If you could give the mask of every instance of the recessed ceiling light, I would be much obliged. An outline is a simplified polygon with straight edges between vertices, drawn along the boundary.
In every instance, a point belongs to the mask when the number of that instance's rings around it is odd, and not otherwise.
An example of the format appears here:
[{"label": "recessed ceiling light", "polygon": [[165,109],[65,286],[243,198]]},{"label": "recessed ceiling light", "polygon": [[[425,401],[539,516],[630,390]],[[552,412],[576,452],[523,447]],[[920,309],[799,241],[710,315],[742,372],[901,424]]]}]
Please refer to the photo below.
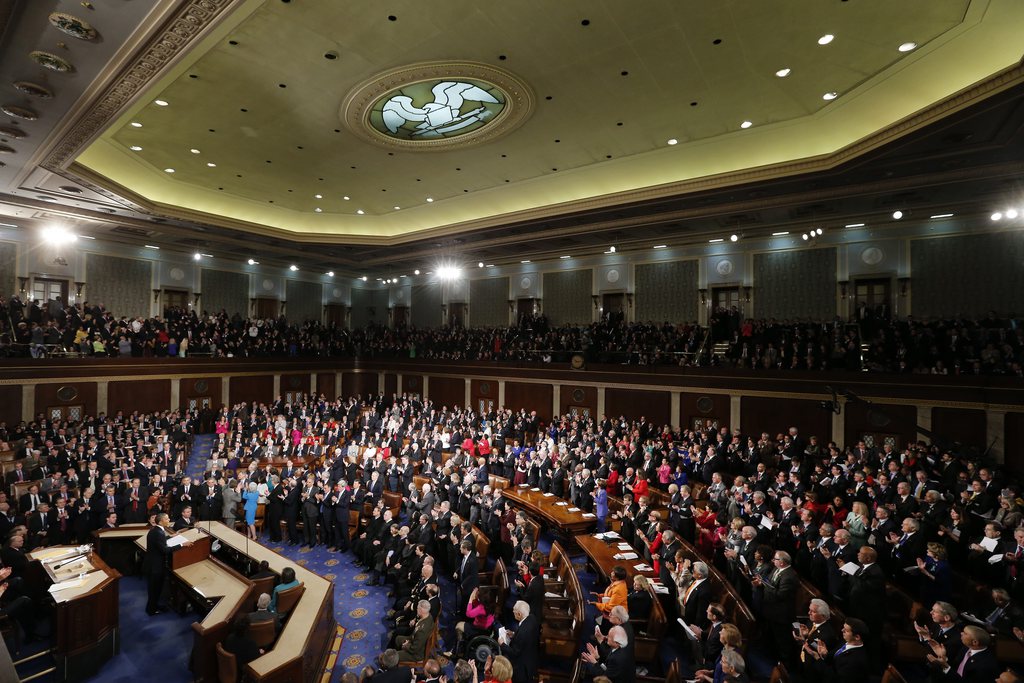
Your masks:
[{"label": "recessed ceiling light", "polygon": [[396,206],[398,205],[392,207],[394,208],[392,209],[396,210],[400,210],[400,206]]},{"label": "recessed ceiling light", "polygon": [[746,129],[752,126],[752,122],[748,120],[749,121],[743,121],[740,125],[741,129]]},{"label": "recessed ceiling light", "polygon": [[941,213],[943,214],[939,214],[931,215],[930,218],[933,219],[939,219],[952,217],[955,215],[952,213]]},{"label": "recessed ceiling light", "polygon": [[1001,212],[996,212],[991,215],[991,220],[994,221],[998,221],[1002,219],[1003,215]]},{"label": "recessed ceiling light", "polygon": [[782,68],[775,72],[775,75],[780,78],[784,78],[791,74],[791,68]]},{"label": "recessed ceiling light", "polygon": [[293,272],[298,271],[298,267],[295,265],[293,264],[289,266],[289,270]]},{"label": "recessed ceiling light", "polygon": [[844,226],[847,228],[852,228],[863,227],[866,225],[863,223],[854,223],[852,224],[848,224]]},{"label": "recessed ceiling light", "polygon": [[163,170],[167,173],[174,173],[175,171],[175,169],[171,168],[167,168]]},{"label": "recessed ceiling light", "polygon": [[892,215],[893,219],[898,220],[902,219],[904,215],[903,211],[899,210],[895,210]]},{"label": "recessed ceiling light", "polygon": [[790,231],[777,231],[779,232],[774,232],[773,231],[772,236],[781,236],[788,235]]},{"label": "recessed ceiling light", "polygon": [[317,207],[313,210],[318,213],[322,212],[322,208],[318,207]]},{"label": "recessed ceiling light", "polygon": [[364,215],[364,210],[360,209],[359,209],[355,212],[359,215]]},{"label": "recessed ceiling light", "polygon": [[80,237],[84,239],[93,240],[97,239],[93,236],[83,235],[77,235]]},{"label": "recessed ceiling light", "polygon": [[134,145],[129,148],[132,151],[142,151],[143,147],[136,145]]},{"label": "recessed ceiling light", "polygon": [[195,148],[191,148],[190,151],[193,154],[200,154],[200,150],[199,150]]},{"label": "recessed ceiling light", "polygon": [[318,199],[322,199],[323,197],[323,195],[321,194],[316,194],[315,193],[314,198]]},{"label": "recessed ceiling light", "polygon": [[678,144],[678,140],[674,138],[667,140],[667,145],[672,146]]},{"label": "recessed ceiling light", "polygon": [[898,47],[898,51],[902,53],[910,52],[918,47],[918,43],[910,41],[912,42],[906,42],[902,44]]},{"label": "recessed ceiling light", "polygon": [[414,275],[420,275],[420,271],[419,269],[415,269],[414,271]]},{"label": "recessed ceiling light", "polygon": [[803,233],[802,235],[802,239],[805,241],[809,240],[809,236],[808,233]]},{"label": "recessed ceiling light", "polygon": [[709,243],[719,243],[724,242],[724,238],[715,238],[713,239],[709,239]]},{"label": "recessed ceiling light", "polygon": [[335,274],[334,271],[329,271],[325,274],[329,277],[334,277]]},{"label": "recessed ceiling light", "polygon": [[427,203],[431,203],[434,201],[433,198],[429,197],[427,197],[426,200]]},{"label": "recessed ceiling light", "polygon": [[733,242],[737,242],[739,238],[737,234],[732,234],[730,237],[730,241]]},{"label": "recessed ceiling light", "polygon": [[256,265],[257,263],[258,262],[251,258],[247,260],[248,265]]},{"label": "recessed ceiling light", "polygon": [[812,232],[817,233],[815,234],[819,235],[823,234],[823,230],[822,228],[818,228],[814,231]]},{"label": "recessed ceiling light", "polygon": [[207,258],[213,258],[213,254],[203,253],[200,255]]},{"label": "recessed ceiling light", "polygon": [[667,245],[663,244],[659,245],[655,245],[654,244],[653,249],[662,249],[667,248]]},{"label": "recessed ceiling light", "polygon": [[[365,282],[369,279],[365,275],[360,278],[360,279]],[[418,271],[417,272],[418,274]]]},{"label": "recessed ceiling light", "polygon": [[140,128],[144,125],[142,123],[138,122],[131,122],[131,126],[136,128]]},{"label": "recessed ceiling light", "polygon": [[559,258],[563,260],[572,258],[571,257],[571,255],[563,255],[559,257]]},{"label": "recessed ceiling light", "polygon": [[350,197],[348,196],[343,196],[343,200],[348,201],[350,200]]},{"label": "recessed ceiling light", "polygon": [[486,266],[487,268],[491,268],[494,267],[494,264],[487,264]]},{"label": "recessed ceiling light", "polygon": [[193,254],[193,259],[197,261],[201,259],[201,254],[197,252]]},{"label": "recessed ceiling light", "polygon": [[153,102],[158,106],[165,107],[169,105],[169,102],[166,101],[161,99],[158,99]]},{"label": "recessed ceiling light", "polygon": [[615,253],[616,251],[616,247],[614,246],[610,246],[608,252],[611,253]]},{"label": "recessed ceiling light", "polygon": [[822,96],[823,100],[828,101],[832,101],[838,97],[838,93],[834,91],[830,91],[823,94]]},{"label": "recessed ceiling light", "polygon": [[160,248],[159,246],[146,244],[144,247],[150,249],[159,250]]},{"label": "recessed ceiling light", "polygon": [[1018,211],[1015,209],[1010,209],[1005,212],[1006,217],[1010,219],[1014,219],[1018,217]]},{"label": "recessed ceiling light", "polygon": [[819,45],[826,45],[832,42],[835,36],[832,34],[826,34],[822,36],[817,41]]},{"label": "recessed ceiling light", "polygon": [[211,168],[212,168],[216,167],[216,163],[211,162],[207,162],[207,164],[206,165]]},{"label": "recessed ceiling light", "polygon": [[528,264],[532,262],[529,260],[521,260],[522,265],[523,264]]},{"label": "recessed ceiling light", "polygon": [[482,268],[484,267],[484,263],[481,261],[482,262],[478,262],[478,268]]}]

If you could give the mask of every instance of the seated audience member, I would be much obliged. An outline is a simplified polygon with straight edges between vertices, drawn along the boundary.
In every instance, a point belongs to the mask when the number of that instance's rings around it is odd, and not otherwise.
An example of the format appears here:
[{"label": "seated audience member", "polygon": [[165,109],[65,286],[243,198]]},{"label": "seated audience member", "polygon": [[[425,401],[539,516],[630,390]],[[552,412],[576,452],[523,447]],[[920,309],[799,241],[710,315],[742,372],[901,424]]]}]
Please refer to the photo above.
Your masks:
[{"label": "seated audience member", "polygon": [[278,597],[281,592],[302,584],[296,578],[295,570],[291,567],[285,567],[281,573],[281,583],[274,587],[269,607],[269,611],[277,613],[277,603]]},{"label": "seated audience member", "polygon": [[420,600],[417,605],[416,620],[410,635],[406,636],[398,636],[395,643],[399,653],[398,657],[400,662],[425,660],[428,641],[435,628],[435,622],[431,614],[431,604],[426,600]]},{"label": "seated audience member", "polygon": [[242,676],[248,664],[264,653],[248,635],[249,623],[245,616],[240,615],[233,620],[229,635],[225,638],[223,646],[226,651],[236,657],[236,664],[239,675],[238,681],[242,681]]},{"label": "seated audience member", "polygon": [[246,617],[251,624],[269,621],[273,621],[278,629],[280,628],[280,616],[270,610],[271,594],[263,593],[258,596],[255,611],[249,613]]}]

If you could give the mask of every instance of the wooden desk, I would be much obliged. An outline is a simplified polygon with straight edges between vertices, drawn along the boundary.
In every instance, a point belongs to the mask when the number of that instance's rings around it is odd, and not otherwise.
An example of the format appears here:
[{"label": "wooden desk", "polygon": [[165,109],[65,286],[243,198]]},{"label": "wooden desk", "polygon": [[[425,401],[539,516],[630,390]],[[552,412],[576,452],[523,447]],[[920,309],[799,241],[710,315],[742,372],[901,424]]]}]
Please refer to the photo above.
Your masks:
[{"label": "wooden desk", "polygon": [[[210,557],[212,538],[205,530],[207,523],[203,522],[204,530],[197,527],[183,530],[177,534],[192,542],[192,546],[182,548],[171,555],[171,569],[176,570]],[[137,538],[135,542],[139,548],[146,552],[148,528],[146,532]]]},{"label": "wooden desk", "polygon": [[533,490],[525,486],[512,487],[502,490],[502,496],[512,504],[542,519],[549,525],[570,536],[585,533],[596,526],[596,516],[585,517],[583,511],[569,512],[574,506],[569,502],[552,495],[547,495],[539,490]]},{"label": "wooden desk", "polygon": [[[643,556],[634,549],[627,550],[618,548],[618,544],[628,545],[621,537],[610,542],[599,539],[590,534],[577,536],[575,539],[577,543],[584,551],[604,580],[610,580],[611,569],[617,566],[621,566],[626,570],[628,586],[632,586],[632,580],[637,575],[641,575],[651,579],[656,577],[653,567],[648,570],[637,570],[635,566],[639,564],[644,564]],[[621,559],[615,559],[614,554],[633,553],[638,557],[629,560]]]},{"label": "wooden desk", "polygon": [[96,551],[109,565],[115,568],[123,575],[131,575],[136,573],[136,558],[139,548],[135,542],[137,538],[146,534],[149,528],[148,524],[144,523],[122,525],[116,529],[102,528],[92,532]]},{"label": "wooden desk", "polygon": [[[95,675],[106,661],[120,651],[119,624],[119,573],[107,565],[99,555],[93,554],[87,560],[96,570],[86,574],[82,585],[53,593],[56,604],[54,660],[61,681],[78,681]],[[43,560],[58,556],[62,550],[74,551],[75,546],[56,546],[29,553],[27,557],[31,562],[29,576],[47,590],[53,583],[51,576],[60,575],[60,571],[43,565]],[[77,554],[72,552],[64,557],[69,560]],[[61,565],[61,559],[48,564]]]}]

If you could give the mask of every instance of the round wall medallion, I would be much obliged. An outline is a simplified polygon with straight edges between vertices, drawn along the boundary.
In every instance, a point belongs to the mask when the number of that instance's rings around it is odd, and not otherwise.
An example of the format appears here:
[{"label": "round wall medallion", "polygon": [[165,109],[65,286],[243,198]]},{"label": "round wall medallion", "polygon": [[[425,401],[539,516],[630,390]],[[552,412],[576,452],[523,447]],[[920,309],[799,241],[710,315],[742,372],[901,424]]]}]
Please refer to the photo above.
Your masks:
[{"label": "round wall medallion", "polygon": [[0,144],[0,153],[5,154],[12,154],[17,153],[15,149],[5,144]]},{"label": "round wall medallion", "polygon": [[619,281],[620,277],[619,271],[615,269],[612,269],[606,272],[606,279],[608,283],[615,283]]},{"label": "round wall medallion", "polygon": [[52,25],[60,31],[78,39],[85,40],[91,40],[95,39],[97,34],[90,24],[83,20],[66,13],[54,12],[49,15],[49,20]]},{"label": "round wall medallion", "polygon": [[274,289],[274,282],[270,279],[264,279],[262,282],[262,288],[266,291],[270,291]]},{"label": "round wall medallion", "polygon": [[70,402],[78,397],[78,391],[76,387],[68,385],[57,388],[57,396],[61,401]]},{"label": "round wall medallion", "polygon": [[867,265],[877,265],[884,259],[884,253],[879,247],[871,246],[863,250],[861,254],[861,261]]},{"label": "round wall medallion", "polygon": [[1,136],[13,139],[19,139],[24,138],[26,134],[22,131],[16,128],[5,126],[0,126],[0,136]]},{"label": "round wall medallion", "polygon": [[405,379],[405,383],[409,389],[417,389],[419,386],[419,378],[415,376],[412,376]]},{"label": "round wall medallion", "polygon": [[721,259],[716,265],[716,271],[719,275],[726,276],[731,274],[734,269],[734,265],[732,261],[728,259]]},{"label": "round wall medallion", "polygon": [[396,292],[395,296],[397,300],[403,300],[404,298],[404,292],[402,289],[398,289]]},{"label": "round wall medallion", "polygon": [[184,279],[185,273],[183,269],[176,267],[172,267],[168,273],[170,278],[175,281],[180,281]]},{"label": "round wall medallion", "polygon": [[341,298],[343,293],[343,290],[339,288],[334,288],[332,291],[332,296],[335,298]]},{"label": "round wall medallion", "polygon": [[703,396],[697,399],[696,404],[698,411],[704,414],[710,413],[714,407],[714,403],[713,399],[707,396]]},{"label": "round wall medallion", "polygon": [[481,395],[489,395],[490,389],[491,388],[489,382],[480,382],[479,391]]},{"label": "round wall medallion", "polygon": [[292,375],[288,377],[288,383],[289,387],[293,388],[297,388],[301,385],[302,381],[300,377]]},{"label": "round wall medallion", "polygon": [[528,290],[532,284],[532,280],[528,277],[523,277],[520,282],[520,288],[524,290]]},{"label": "round wall medallion", "polygon": [[29,54],[31,59],[41,66],[54,71],[63,72],[71,72],[75,69],[70,62],[58,56],[48,52],[42,51],[34,51]]},{"label": "round wall medallion", "polygon": [[13,84],[16,89],[32,96],[44,99],[49,99],[53,97],[52,91],[41,85],[26,81],[16,81]]},{"label": "round wall medallion", "polygon": [[582,389],[578,388],[573,390],[572,395],[572,400],[577,403],[582,403],[586,397],[586,392]]},{"label": "round wall medallion", "polygon": [[207,392],[209,388],[209,382],[205,379],[197,379],[194,384],[194,390],[199,393],[203,393]]},{"label": "round wall medallion", "polygon": [[3,104],[5,105],[0,105],[0,109],[7,115],[31,121],[38,119],[38,114],[34,111],[30,109],[13,105]]},{"label": "round wall medallion", "polygon": [[527,84],[511,73],[486,64],[473,62],[425,62],[397,68],[372,77],[352,89],[341,105],[340,116],[347,127],[358,136],[380,145],[407,151],[447,149],[493,140],[521,125],[533,109],[533,94]]}]

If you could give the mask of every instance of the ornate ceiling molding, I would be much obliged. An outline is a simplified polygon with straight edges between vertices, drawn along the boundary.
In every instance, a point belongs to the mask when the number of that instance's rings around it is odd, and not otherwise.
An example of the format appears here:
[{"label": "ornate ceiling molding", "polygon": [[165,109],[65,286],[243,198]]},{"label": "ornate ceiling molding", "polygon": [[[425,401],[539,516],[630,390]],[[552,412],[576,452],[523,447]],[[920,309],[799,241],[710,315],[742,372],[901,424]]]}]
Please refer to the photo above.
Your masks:
[{"label": "ornate ceiling molding", "polygon": [[152,39],[111,82],[54,148],[41,165],[48,170],[55,173],[69,163],[94,137],[102,132],[173,60],[202,35],[205,29],[238,0],[188,0],[164,25]]}]

